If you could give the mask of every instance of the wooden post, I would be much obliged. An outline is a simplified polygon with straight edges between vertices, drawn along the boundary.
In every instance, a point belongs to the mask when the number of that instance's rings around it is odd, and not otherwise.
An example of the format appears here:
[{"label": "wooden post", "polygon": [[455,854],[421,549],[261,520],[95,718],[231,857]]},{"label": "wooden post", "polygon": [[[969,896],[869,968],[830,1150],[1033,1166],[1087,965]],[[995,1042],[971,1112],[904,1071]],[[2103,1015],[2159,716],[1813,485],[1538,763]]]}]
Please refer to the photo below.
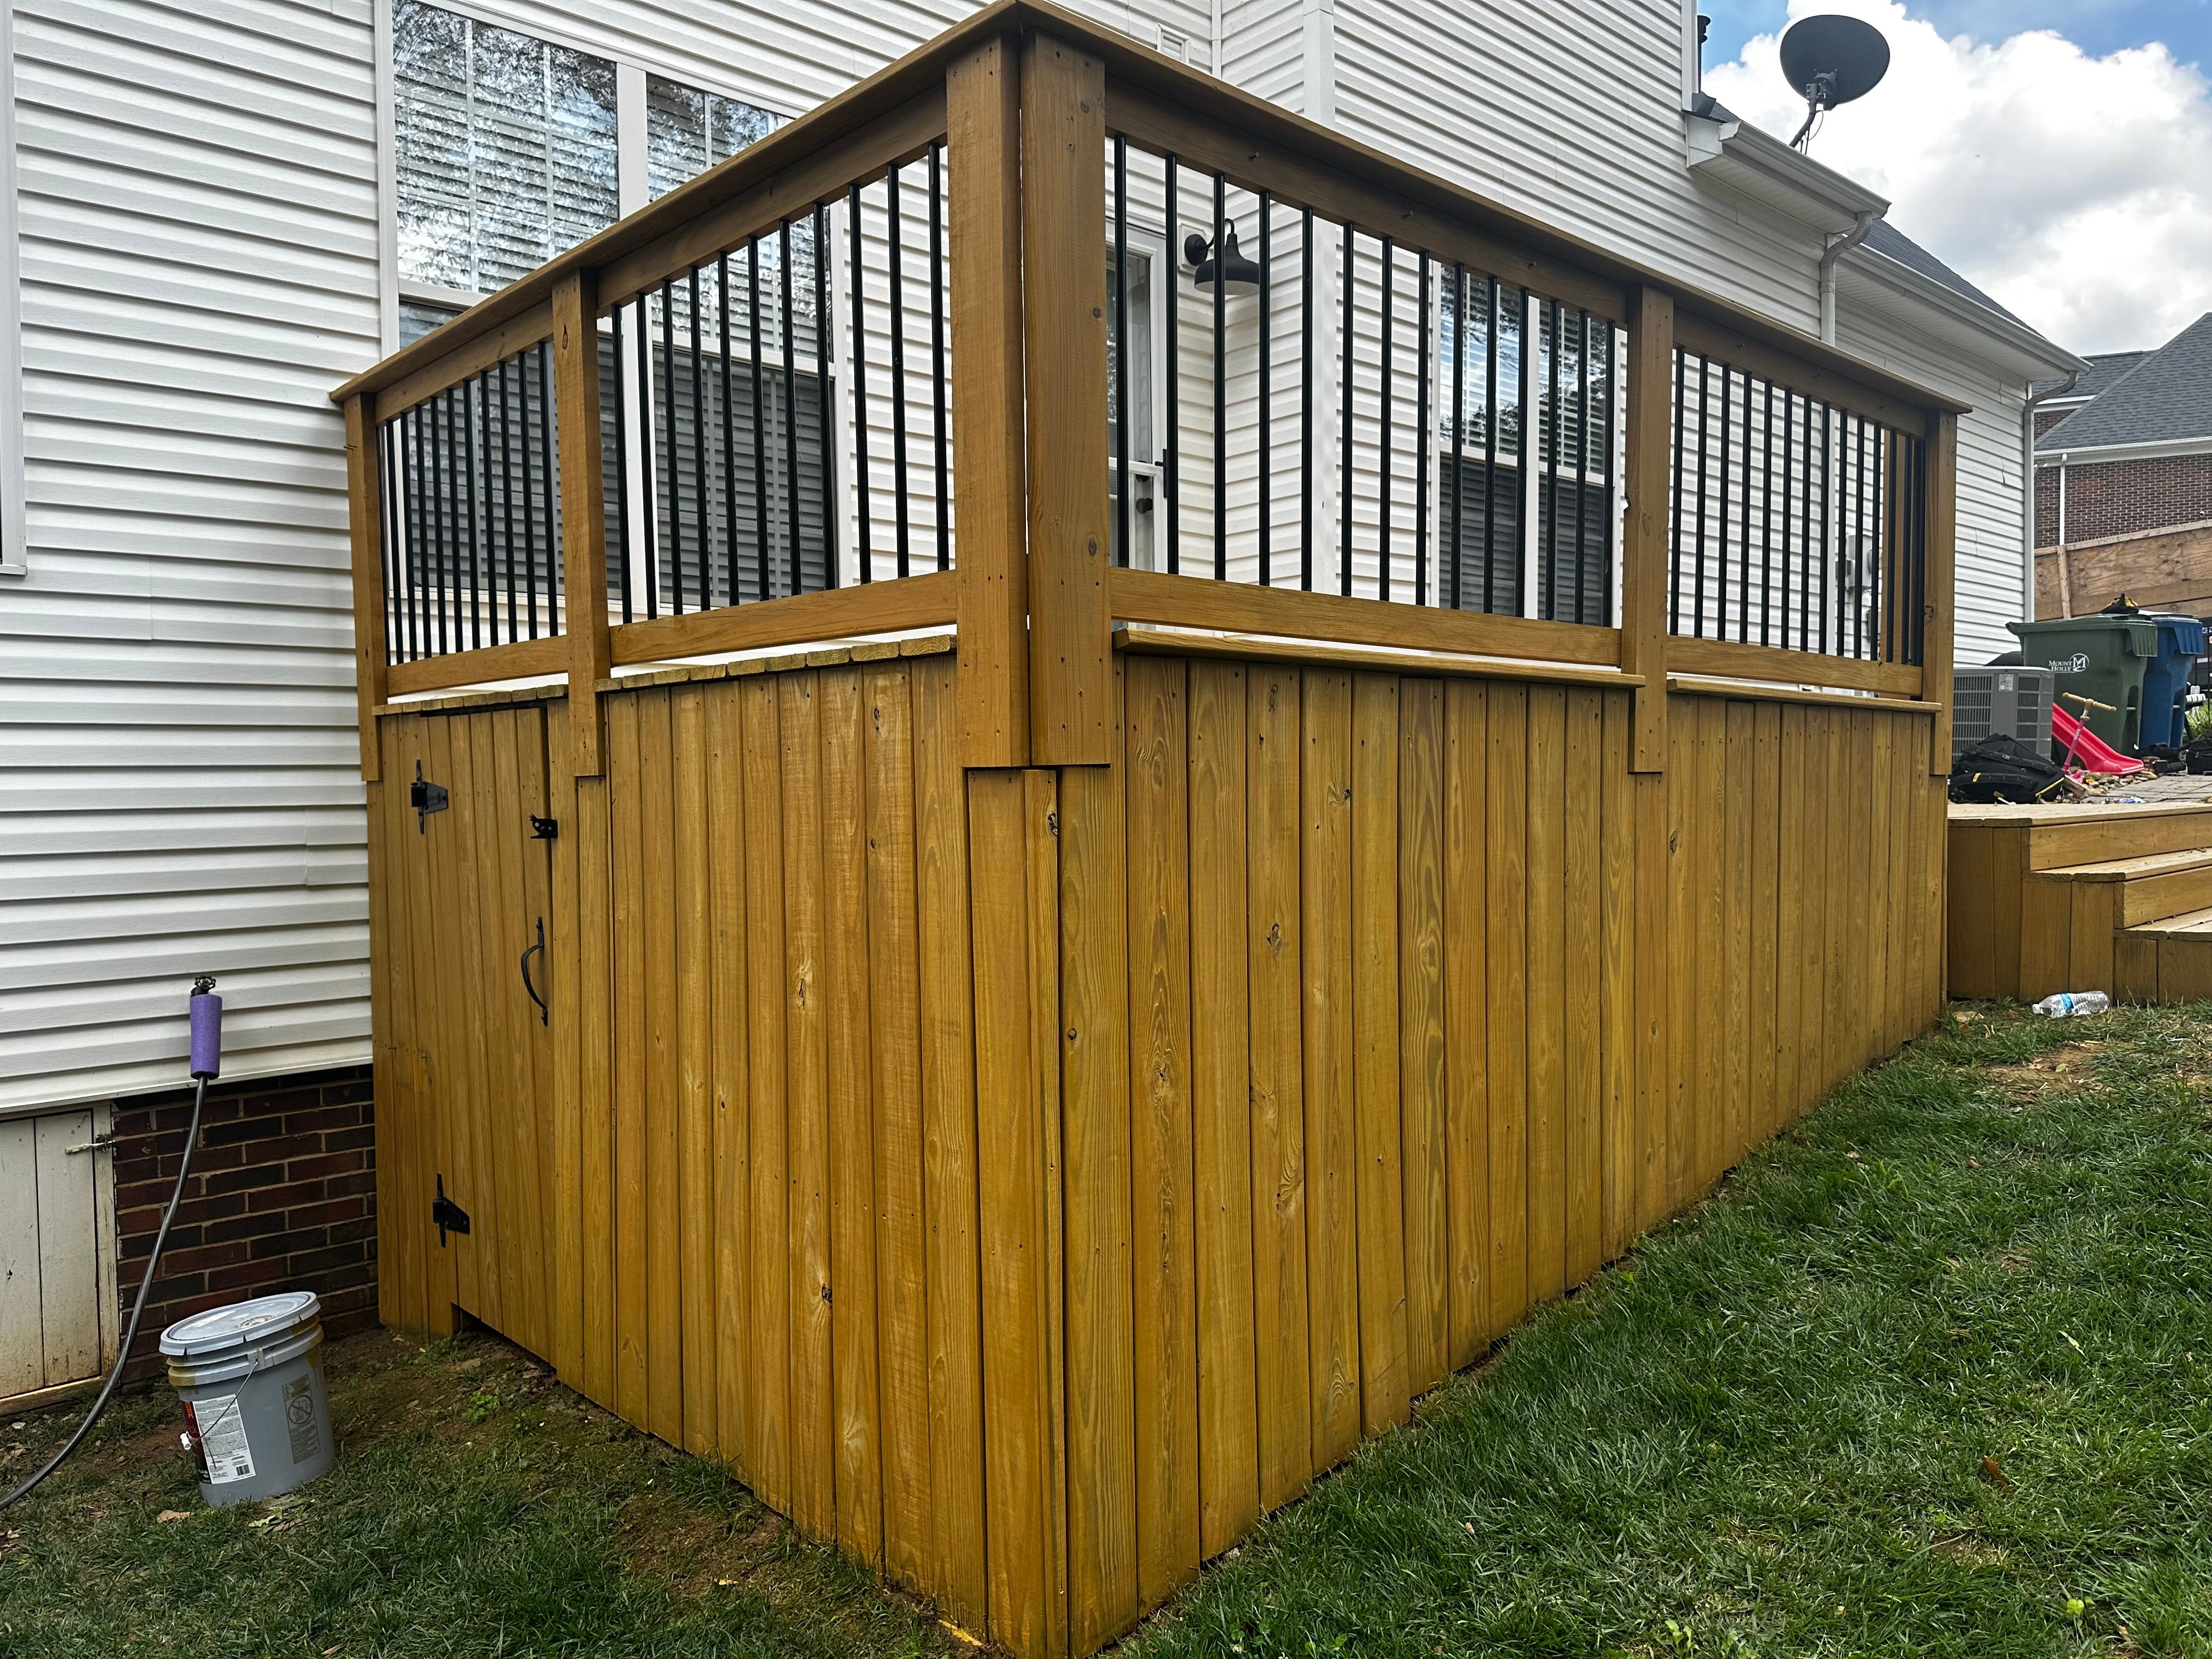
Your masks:
[{"label": "wooden post", "polygon": [[947,75],[948,235],[954,351],[950,370],[951,415],[960,437],[961,550],[957,565],[958,699],[963,763],[975,768],[1019,768],[1028,763],[1030,745],[1026,459],[1023,397],[1023,300],[1021,264],[1019,38],[1004,35],[987,41],[951,64]]},{"label": "wooden post", "polygon": [[1649,287],[1632,289],[1629,310],[1626,477],[1628,508],[1624,532],[1620,588],[1620,667],[1625,673],[1643,675],[1647,684],[1635,690],[1631,752],[1631,769],[1643,774],[1664,771],[1668,748],[1666,667],[1669,551],[1669,458],[1671,443],[1674,304],[1671,293]]},{"label": "wooden post", "polygon": [[597,776],[604,770],[598,684],[612,672],[607,602],[600,415],[600,390],[595,277],[587,270],[565,275],[556,286],[552,301],[555,353],[555,405],[557,430],[566,623],[571,649],[568,674],[569,747],[574,776]]},{"label": "wooden post", "polygon": [[1936,704],[1929,762],[1931,776],[1948,776],[1951,765],[1952,733],[1954,582],[1956,514],[1958,416],[1943,411],[1931,417],[1927,459],[1925,544],[1925,603],[1921,699]]},{"label": "wooden post", "polygon": [[361,393],[347,398],[343,411],[348,478],[351,564],[355,614],[357,699],[361,771],[365,782],[376,783],[381,776],[376,709],[389,699],[385,586],[383,578],[381,475],[378,462],[378,436],[373,394]]},{"label": "wooden post", "polygon": [[1109,551],[1106,402],[1104,76],[1102,62],[1048,34],[1027,36],[1021,73],[1022,199],[1030,626],[1028,641],[1032,765],[1108,764],[1113,755],[1111,617],[1106,583]]}]

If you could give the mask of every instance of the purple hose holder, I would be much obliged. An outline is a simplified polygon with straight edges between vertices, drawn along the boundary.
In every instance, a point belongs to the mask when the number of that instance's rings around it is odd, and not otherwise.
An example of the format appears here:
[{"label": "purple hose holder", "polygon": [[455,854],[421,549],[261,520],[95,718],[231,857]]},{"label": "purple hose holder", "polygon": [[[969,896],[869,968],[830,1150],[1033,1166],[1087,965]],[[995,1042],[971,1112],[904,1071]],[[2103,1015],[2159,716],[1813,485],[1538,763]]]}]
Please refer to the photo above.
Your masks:
[{"label": "purple hose holder", "polygon": [[222,998],[211,992],[196,992],[190,1000],[191,1054],[191,1075],[196,1079],[214,1079],[220,1074]]}]

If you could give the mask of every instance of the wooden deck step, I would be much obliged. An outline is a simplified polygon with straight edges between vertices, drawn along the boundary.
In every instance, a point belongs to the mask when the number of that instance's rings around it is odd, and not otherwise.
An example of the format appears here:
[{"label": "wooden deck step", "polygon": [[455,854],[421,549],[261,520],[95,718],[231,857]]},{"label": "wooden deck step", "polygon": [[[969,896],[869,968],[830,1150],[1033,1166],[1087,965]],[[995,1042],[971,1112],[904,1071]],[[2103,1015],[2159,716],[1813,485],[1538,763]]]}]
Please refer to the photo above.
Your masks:
[{"label": "wooden deck step", "polygon": [[2123,929],[2115,941],[2114,994],[2118,1000],[2140,1003],[2171,1004],[2212,998],[2212,904]]},{"label": "wooden deck step", "polygon": [[2118,926],[2130,927],[2212,906],[2212,846],[2106,860],[2035,872],[2030,880],[2117,884],[2120,888]]},{"label": "wooden deck step", "polygon": [[2035,822],[2029,834],[2028,868],[2039,872],[2100,861],[2130,860],[2153,854],[2198,849],[2212,845],[2212,805],[2182,805],[2174,806],[2147,805],[2102,813]]}]

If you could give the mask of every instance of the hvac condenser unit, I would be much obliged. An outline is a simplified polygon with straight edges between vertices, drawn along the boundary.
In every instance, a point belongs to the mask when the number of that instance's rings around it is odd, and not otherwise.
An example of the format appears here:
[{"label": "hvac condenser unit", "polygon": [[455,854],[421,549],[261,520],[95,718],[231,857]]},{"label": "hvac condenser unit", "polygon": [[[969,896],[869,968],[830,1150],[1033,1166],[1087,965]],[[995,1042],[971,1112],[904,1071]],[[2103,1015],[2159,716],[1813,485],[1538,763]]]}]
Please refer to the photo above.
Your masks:
[{"label": "hvac condenser unit", "polygon": [[2056,675],[2049,669],[2020,666],[1996,666],[1954,670],[1953,732],[1954,757],[1972,744],[1995,732],[2009,736],[2045,759],[2051,758],[2051,714]]}]

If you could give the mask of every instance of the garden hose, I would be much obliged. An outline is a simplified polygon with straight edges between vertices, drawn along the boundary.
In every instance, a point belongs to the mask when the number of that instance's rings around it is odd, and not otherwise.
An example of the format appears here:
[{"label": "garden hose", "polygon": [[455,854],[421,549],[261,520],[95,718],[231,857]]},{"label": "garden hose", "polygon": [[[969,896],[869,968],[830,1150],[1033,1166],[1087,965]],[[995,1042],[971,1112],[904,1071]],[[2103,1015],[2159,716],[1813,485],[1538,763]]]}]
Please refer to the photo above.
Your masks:
[{"label": "garden hose", "polygon": [[214,978],[204,976],[196,981],[190,1000],[191,1055],[196,1095],[176,1181],[155,1239],[114,1364],[88,1413],[65,1443],[43,1467],[0,1499],[0,1510],[5,1510],[24,1498],[59,1467],[86,1437],[106,1408],[119,1383],[136,1338],[165,1243],[184,1192],[199,1132],[207,1082],[220,1073],[221,999],[213,994]]}]

